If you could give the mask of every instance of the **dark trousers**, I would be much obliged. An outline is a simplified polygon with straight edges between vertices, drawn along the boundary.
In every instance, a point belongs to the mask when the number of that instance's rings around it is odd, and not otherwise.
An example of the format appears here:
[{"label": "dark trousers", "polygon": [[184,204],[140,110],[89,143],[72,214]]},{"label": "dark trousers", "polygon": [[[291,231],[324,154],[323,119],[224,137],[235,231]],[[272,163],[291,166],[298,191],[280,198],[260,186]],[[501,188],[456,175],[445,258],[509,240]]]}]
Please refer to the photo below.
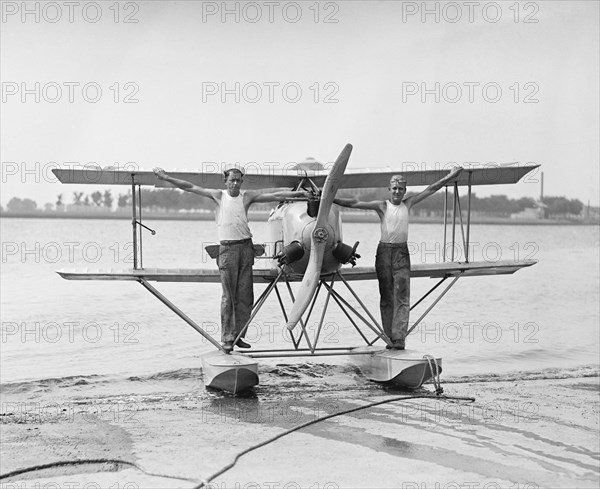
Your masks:
[{"label": "dark trousers", "polygon": [[410,257],[406,243],[394,244],[382,243],[378,244],[375,266],[379,284],[380,298],[380,308],[383,328],[386,335],[396,344],[404,345],[405,339],[407,334],[410,308]]},{"label": "dark trousers", "polygon": [[234,341],[249,319],[254,301],[253,288],[252,268],[254,261],[254,249],[251,239],[234,242],[221,242],[219,250],[218,263],[223,291],[221,305],[221,316],[222,342]]}]

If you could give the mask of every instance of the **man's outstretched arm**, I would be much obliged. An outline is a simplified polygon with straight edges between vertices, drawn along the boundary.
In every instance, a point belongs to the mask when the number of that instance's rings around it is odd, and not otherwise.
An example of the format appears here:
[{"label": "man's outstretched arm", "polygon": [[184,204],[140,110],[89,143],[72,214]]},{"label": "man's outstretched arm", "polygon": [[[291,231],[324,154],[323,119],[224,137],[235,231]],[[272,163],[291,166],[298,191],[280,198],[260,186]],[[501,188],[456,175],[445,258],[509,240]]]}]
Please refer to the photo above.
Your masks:
[{"label": "man's outstretched arm", "polygon": [[260,194],[255,192],[245,192],[249,197],[249,204],[256,203],[273,202],[277,202],[289,199],[308,199],[312,196],[311,192],[305,191],[280,191],[276,192]]},{"label": "man's outstretched arm", "polygon": [[367,202],[352,198],[353,199],[345,199],[337,198],[333,200],[335,204],[345,207],[359,209],[380,211],[383,205],[383,201],[371,201]]},{"label": "man's outstretched arm", "polygon": [[405,203],[409,208],[415,205],[435,193],[444,186],[455,178],[459,174],[462,172],[463,168],[461,167],[457,167],[449,174],[438,181],[432,184],[420,193],[406,199]]},{"label": "man's outstretched arm", "polygon": [[171,183],[182,190],[190,192],[195,193],[201,196],[210,198],[214,200],[218,198],[220,192],[218,190],[210,189],[206,189],[184,180],[174,178],[170,176],[161,168],[156,167],[154,170],[155,175],[161,180]]}]

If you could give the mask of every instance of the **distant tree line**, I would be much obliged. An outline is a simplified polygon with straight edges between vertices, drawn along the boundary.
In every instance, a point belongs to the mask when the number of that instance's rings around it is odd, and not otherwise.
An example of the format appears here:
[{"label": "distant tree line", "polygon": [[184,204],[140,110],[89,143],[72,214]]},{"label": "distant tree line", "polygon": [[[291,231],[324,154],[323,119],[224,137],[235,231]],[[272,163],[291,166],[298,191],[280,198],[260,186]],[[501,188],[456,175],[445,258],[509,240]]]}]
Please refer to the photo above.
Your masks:
[{"label": "distant tree line", "polygon": [[570,199],[560,196],[555,197],[553,196],[543,197],[543,203],[548,206],[545,213],[549,216],[573,214],[571,215],[580,215],[584,206],[582,202],[577,199]]},{"label": "distant tree line", "polygon": [[[524,197],[517,199],[510,199],[504,195],[495,195],[480,198],[472,193],[471,202],[471,211],[492,216],[508,217],[512,214],[520,212],[528,208],[540,207],[541,202],[529,197]],[[564,197],[547,196],[541,200],[546,217],[573,215],[580,215],[583,209],[583,203],[577,199],[568,199]],[[412,210],[413,214],[443,215],[445,192],[440,191],[415,206]],[[389,196],[387,189],[374,189],[361,194],[360,201],[386,200]],[[468,196],[462,195],[460,199],[461,210],[466,211],[468,204]],[[451,211],[453,204],[453,192],[448,192],[447,203],[447,210]],[[347,190],[340,190],[338,193],[340,197],[352,197],[356,194]],[[407,196],[414,195],[414,192],[408,192]]]},{"label": "distant tree line", "polygon": [[[173,189],[143,189],[141,193],[142,207],[148,210],[163,210],[167,211],[213,209],[214,205],[211,199]],[[540,207],[540,202],[528,197],[510,199],[504,195],[496,195],[480,198],[472,194],[471,210],[481,214],[506,217],[529,208]],[[555,217],[581,215],[583,208],[583,203],[577,199],[570,199],[560,196],[546,196],[542,201],[545,217]],[[93,206],[111,209],[115,200],[109,189],[103,192],[97,191],[87,195],[82,192],[73,192],[71,204],[77,206]],[[414,207],[412,213],[436,216],[443,216],[445,192],[439,192]],[[37,208],[36,201],[14,197],[7,203],[7,211],[12,212],[34,212]],[[387,189],[373,189],[360,192],[360,199],[364,201],[388,199]],[[130,207],[132,200],[131,190],[125,194],[119,194],[116,200],[118,208]],[[356,195],[355,191],[342,189],[337,194],[343,198],[350,198]],[[467,209],[467,196],[460,196],[460,202],[463,212]],[[59,194],[55,205],[57,209],[64,205],[63,194]],[[451,211],[453,203],[453,193],[448,191],[448,210]],[[258,209],[262,208],[270,209],[273,204],[260,204],[252,208]]]},{"label": "distant tree line", "polygon": [[[188,192],[183,192],[173,189],[151,189],[142,191],[142,207],[149,209],[180,210],[213,209],[214,205],[211,200]],[[472,211],[482,214],[507,217],[514,213],[538,206],[539,202],[532,198],[526,197],[515,199],[510,199],[504,195],[496,195],[480,198],[473,194],[471,199]],[[583,209],[583,203],[577,199],[568,199],[564,197],[549,196],[544,198],[542,203],[546,206],[545,213],[547,217],[571,215],[580,215]],[[432,215],[443,215],[444,203],[444,192],[439,192],[420,203],[412,210],[416,213],[424,213]],[[360,196],[360,200],[383,200],[388,198],[388,191],[384,189],[374,189],[364,193]],[[338,195],[343,198],[353,197],[356,193],[351,190],[339,190]],[[119,196],[120,205],[130,205],[131,195]],[[460,201],[462,210],[467,210],[468,196],[461,196]],[[448,209],[452,209],[453,199],[453,192],[448,192]],[[266,204],[267,209],[273,204]]]},{"label": "distant tree line", "polygon": [[29,198],[21,199],[17,197],[13,197],[7,204],[7,210],[10,212],[20,212],[24,213],[36,211],[37,207],[37,203]]},{"label": "distant tree line", "polygon": [[203,209],[208,210],[214,208],[214,203],[211,199],[188,192],[184,192],[174,189],[142,189],[141,196],[142,207],[150,209],[179,210],[188,210]]},{"label": "distant tree line", "polygon": [[[103,191],[105,192],[95,191],[89,195],[85,195],[84,192],[73,192],[72,199],[72,204],[78,206],[93,206],[111,208],[114,201],[114,199],[110,190]],[[62,201],[62,194],[60,194],[57,199],[57,207],[63,204]]]}]

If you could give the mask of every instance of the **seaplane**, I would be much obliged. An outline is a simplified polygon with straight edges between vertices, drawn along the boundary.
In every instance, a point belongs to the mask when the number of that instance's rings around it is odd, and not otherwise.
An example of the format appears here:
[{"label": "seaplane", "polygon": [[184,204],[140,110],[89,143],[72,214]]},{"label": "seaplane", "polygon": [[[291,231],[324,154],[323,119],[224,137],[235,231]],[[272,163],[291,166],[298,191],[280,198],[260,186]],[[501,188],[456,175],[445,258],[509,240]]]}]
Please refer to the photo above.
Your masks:
[{"label": "seaplane", "polygon": [[[98,169],[92,177],[89,169],[70,168],[52,170],[59,181],[66,184],[131,185],[132,216],[133,269],[61,269],[56,272],[66,280],[116,280],[137,282],[213,345],[216,349],[201,356],[204,385],[236,394],[259,384],[258,362],[260,358],[350,355],[368,379],[411,389],[419,388],[424,382],[439,379],[443,359],[410,349],[402,350],[385,348],[393,345],[376,318],[352,287],[351,281],[376,280],[375,266],[356,267],[358,242],[351,246],[343,242],[341,213],[334,201],[338,189],[386,188],[392,175],[401,173],[407,178],[407,186],[428,186],[449,174],[449,170],[345,172],[353,147],[348,143],[328,172],[300,167],[293,171],[245,173],[244,189],[270,189],[281,188],[312,191],[314,199],[280,202],[271,212],[268,222],[272,248],[264,258],[269,262],[267,267],[253,267],[254,285],[263,285],[264,289],[254,304],[250,318],[234,342],[239,340],[274,291],[294,347],[257,350],[251,352],[229,351],[155,287],[154,282],[197,282],[220,283],[218,269],[147,268],[143,266],[142,230],[149,229],[142,221],[142,186],[173,187],[170,183],[158,179],[152,171]],[[471,261],[469,254],[472,187],[478,185],[513,184],[540,166],[507,164],[486,168],[467,168],[446,184],[444,212],[444,251],[451,242],[452,254],[439,263],[412,264],[410,277],[435,279],[435,283],[411,306],[411,310],[428,298],[432,302],[409,329],[409,335],[459,279],[465,277],[512,274],[521,269],[536,264],[536,260]],[[353,329],[360,344],[332,348],[322,345],[321,334],[329,305],[335,302],[344,313],[349,331]],[[205,188],[223,188],[222,173],[214,172],[168,172],[175,178],[188,181]],[[326,294],[317,329],[309,333],[308,323],[321,290]],[[454,254],[458,228],[461,232],[464,252],[463,261],[456,260]],[[462,211],[458,187],[467,187],[467,210]],[[288,292],[292,310],[286,310],[280,287]],[[218,253],[218,244],[208,246],[206,251],[214,259]],[[450,209],[448,204],[449,188],[454,190]]]}]

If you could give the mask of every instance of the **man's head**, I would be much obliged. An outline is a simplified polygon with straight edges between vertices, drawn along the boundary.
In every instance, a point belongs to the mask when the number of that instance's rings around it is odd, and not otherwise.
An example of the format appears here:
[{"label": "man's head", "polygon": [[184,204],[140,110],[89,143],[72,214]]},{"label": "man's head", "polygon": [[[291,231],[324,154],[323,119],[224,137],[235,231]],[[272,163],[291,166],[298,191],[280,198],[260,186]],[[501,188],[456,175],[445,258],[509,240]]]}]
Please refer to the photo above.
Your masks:
[{"label": "man's head", "polygon": [[406,192],[407,180],[403,175],[395,175],[391,177],[389,186],[388,188],[390,192],[390,199],[391,203],[395,205],[399,205],[402,201]]},{"label": "man's head", "polygon": [[239,195],[241,186],[243,182],[243,172],[241,168],[237,166],[228,166],[224,171],[224,179],[227,190],[230,196],[235,197]]}]

